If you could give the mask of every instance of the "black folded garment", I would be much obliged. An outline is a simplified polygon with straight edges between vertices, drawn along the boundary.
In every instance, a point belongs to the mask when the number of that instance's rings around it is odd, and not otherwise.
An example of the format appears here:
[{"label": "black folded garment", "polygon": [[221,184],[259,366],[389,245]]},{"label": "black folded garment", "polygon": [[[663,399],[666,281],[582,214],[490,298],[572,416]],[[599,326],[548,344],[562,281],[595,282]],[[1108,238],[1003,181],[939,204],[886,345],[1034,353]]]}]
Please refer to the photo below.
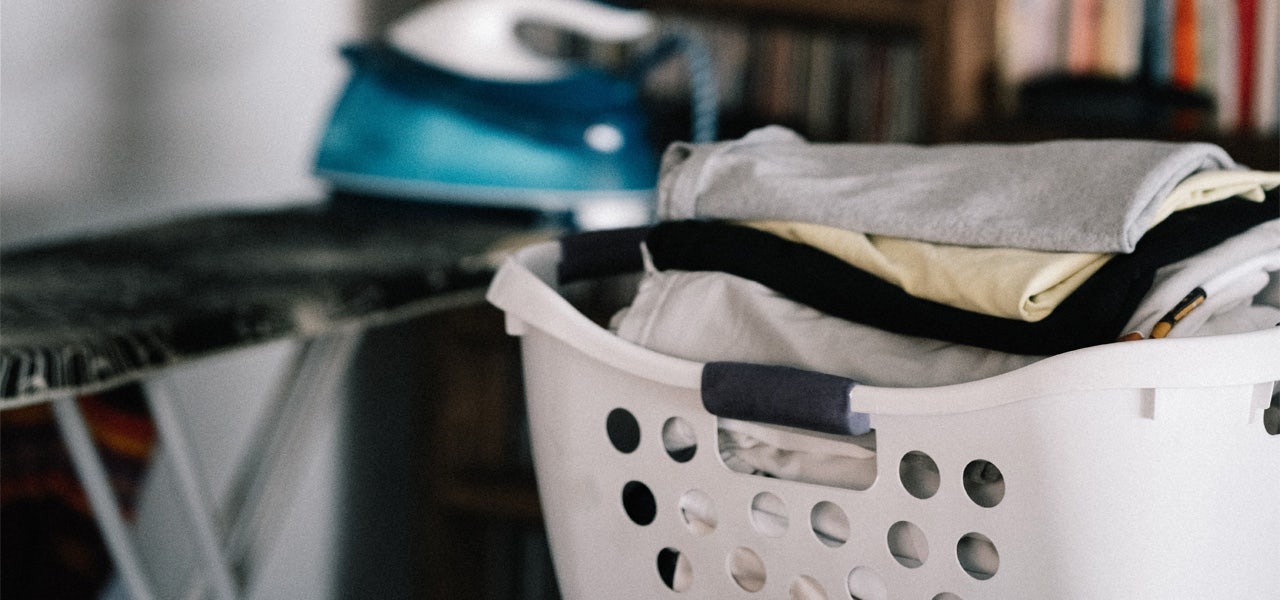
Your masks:
[{"label": "black folded garment", "polygon": [[1188,258],[1256,225],[1280,217],[1277,189],[1270,191],[1263,203],[1234,198],[1177,212],[1148,231],[1131,253],[1114,256],[1042,321],[1030,322],[987,315],[912,296],[896,286],[816,248],[745,226],[715,221],[674,221],[657,224],[645,240],[655,267],[662,270],[719,271],[759,282],[785,296],[828,314],[900,334],[920,336],[1018,354],[1047,355],[1115,341],[1142,298],[1152,287],[1157,268]]}]

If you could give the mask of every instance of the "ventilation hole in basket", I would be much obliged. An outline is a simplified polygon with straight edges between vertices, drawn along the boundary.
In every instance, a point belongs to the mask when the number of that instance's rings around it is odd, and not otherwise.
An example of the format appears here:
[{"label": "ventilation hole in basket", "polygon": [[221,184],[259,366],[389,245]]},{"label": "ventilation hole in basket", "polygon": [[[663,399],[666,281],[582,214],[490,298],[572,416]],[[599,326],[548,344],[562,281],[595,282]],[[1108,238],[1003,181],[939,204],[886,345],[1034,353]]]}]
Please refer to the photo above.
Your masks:
[{"label": "ventilation hole in basket", "polygon": [[1263,415],[1263,422],[1265,431],[1272,436],[1280,435],[1280,406],[1274,405],[1264,410]]},{"label": "ventilation hole in basket", "polygon": [[847,578],[847,590],[852,600],[888,600],[888,595],[887,587],[882,577],[877,572],[870,568],[861,566],[852,569]]},{"label": "ventilation hole in basket", "polygon": [[850,525],[846,513],[834,503],[826,501],[821,501],[815,505],[811,511],[810,522],[813,532],[819,541],[829,547],[838,547],[846,543],[850,536]]},{"label": "ventilation hole in basket", "polygon": [[983,507],[993,507],[1001,502],[1005,494],[1005,482],[999,468],[989,461],[979,459],[971,462],[965,467],[963,474],[963,485],[966,492],[973,502]]},{"label": "ventilation hole in basket", "polygon": [[903,456],[899,466],[899,473],[901,481],[906,490],[914,497],[927,500],[936,494],[940,485],[939,469],[935,461],[928,455],[919,451],[912,451]]},{"label": "ventilation hole in basket", "polygon": [[622,493],[622,500],[625,511],[631,520],[637,524],[643,526],[652,523],[656,515],[657,506],[656,501],[651,491],[645,484],[635,481],[631,481],[624,485]]},{"label": "ventilation hole in basket", "polygon": [[764,587],[766,580],[765,565],[758,555],[749,548],[739,547],[730,552],[728,562],[729,572],[735,583],[744,590],[750,592],[756,592]]},{"label": "ventilation hole in basket", "polygon": [[814,578],[807,576],[798,576],[791,584],[788,589],[789,593],[789,600],[827,600],[828,597],[824,588]]},{"label": "ventilation hole in basket", "polygon": [[619,451],[623,453],[631,453],[638,447],[640,440],[640,427],[634,416],[627,410],[620,408],[616,408],[609,413],[606,420],[606,430],[611,443]]},{"label": "ventilation hole in basket", "polygon": [[928,557],[929,550],[927,540],[922,530],[913,523],[906,521],[899,521],[890,527],[888,534],[888,544],[890,552],[899,563],[909,568],[917,568],[923,565]]},{"label": "ventilation hole in basket", "polygon": [[970,576],[980,580],[987,580],[994,576],[998,570],[999,564],[999,555],[992,541],[984,535],[977,533],[968,533],[961,538],[957,544],[957,558],[962,567]]},{"label": "ventilation hole in basket", "polygon": [[945,592],[937,594],[930,600],[964,600],[959,596],[949,592]]},{"label": "ventilation hole in basket", "polygon": [[677,592],[687,591],[692,583],[692,568],[689,559],[679,551],[673,548],[667,547],[659,552],[657,558],[657,567],[659,575],[665,585],[670,589]]},{"label": "ventilation hole in basket", "polygon": [[694,489],[685,493],[679,500],[679,510],[682,519],[690,531],[696,535],[704,535],[713,531],[718,526],[718,519],[712,497],[703,491]]},{"label": "ventilation hole in basket", "polygon": [[677,462],[687,462],[693,458],[697,449],[697,442],[693,428],[684,420],[678,417],[672,417],[665,422],[662,431],[662,438],[664,447],[668,455]]},{"label": "ventilation hole in basket", "polygon": [[759,533],[771,537],[781,537],[789,527],[789,520],[785,503],[776,495],[769,492],[761,492],[754,497],[751,504],[751,519],[755,528]]}]

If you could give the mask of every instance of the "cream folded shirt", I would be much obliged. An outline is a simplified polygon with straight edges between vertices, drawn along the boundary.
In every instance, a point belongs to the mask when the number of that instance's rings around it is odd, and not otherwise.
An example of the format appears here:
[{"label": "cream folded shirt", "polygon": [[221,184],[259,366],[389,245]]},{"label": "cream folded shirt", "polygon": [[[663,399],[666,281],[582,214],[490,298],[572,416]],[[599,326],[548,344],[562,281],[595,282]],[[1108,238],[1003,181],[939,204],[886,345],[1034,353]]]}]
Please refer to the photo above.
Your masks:
[{"label": "cream folded shirt", "polygon": [[[898,286],[913,296],[988,315],[1034,322],[1046,317],[1115,254],[1105,253],[1058,252],[1011,248],[959,246],[862,233],[825,225],[788,221],[743,221],[745,225],[822,250],[862,270]],[[1176,211],[1236,197],[1262,202],[1265,190],[1280,186],[1280,172],[1233,170],[1199,172],[1181,181],[1161,205],[1153,226]]]}]

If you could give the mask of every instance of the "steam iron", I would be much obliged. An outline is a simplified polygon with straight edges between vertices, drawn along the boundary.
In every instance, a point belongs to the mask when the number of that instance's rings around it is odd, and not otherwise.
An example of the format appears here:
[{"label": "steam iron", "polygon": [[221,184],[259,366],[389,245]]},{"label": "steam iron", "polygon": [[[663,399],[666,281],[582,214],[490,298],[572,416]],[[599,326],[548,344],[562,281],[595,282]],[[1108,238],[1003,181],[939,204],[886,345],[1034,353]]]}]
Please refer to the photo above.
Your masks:
[{"label": "steam iron", "polygon": [[658,153],[647,138],[648,123],[640,101],[639,80],[537,53],[522,46],[515,29],[522,20],[551,24],[596,40],[630,41],[650,34],[655,24],[647,13],[579,0],[443,0],[426,5],[392,26],[383,40],[346,45],[341,51],[352,71],[320,143],[314,172],[336,190],[412,200],[521,208],[568,216],[572,226],[588,229],[642,224],[652,219]]}]

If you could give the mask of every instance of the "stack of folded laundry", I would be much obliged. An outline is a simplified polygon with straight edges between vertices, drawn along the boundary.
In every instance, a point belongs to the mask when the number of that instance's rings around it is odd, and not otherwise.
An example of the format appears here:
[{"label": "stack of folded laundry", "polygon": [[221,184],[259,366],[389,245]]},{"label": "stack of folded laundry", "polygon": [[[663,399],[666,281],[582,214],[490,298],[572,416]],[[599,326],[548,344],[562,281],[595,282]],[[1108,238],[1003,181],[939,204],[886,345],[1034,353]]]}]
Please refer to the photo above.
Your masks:
[{"label": "stack of folded laundry", "polygon": [[[887,145],[810,143],[788,129],[770,126],[733,141],[671,145],[664,154],[659,183],[659,221],[644,238],[645,273],[635,298],[610,324],[619,337],[662,353],[698,361],[735,361],[797,367],[842,376],[870,385],[924,387],[961,383],[1011,371],[1051,355],[1122,340],[1236,333],[1280,325],[1280,173],[1247,169],[1214,144],[1130,140],[1069,140],[1024,144]],[[754,439],[728,425],[721,436],[727,465],[746,470],[864,490],[876,476],[858,468],[874,456],[874,442],[862,442],[866,455],[796,459],[795,450]]]}]

